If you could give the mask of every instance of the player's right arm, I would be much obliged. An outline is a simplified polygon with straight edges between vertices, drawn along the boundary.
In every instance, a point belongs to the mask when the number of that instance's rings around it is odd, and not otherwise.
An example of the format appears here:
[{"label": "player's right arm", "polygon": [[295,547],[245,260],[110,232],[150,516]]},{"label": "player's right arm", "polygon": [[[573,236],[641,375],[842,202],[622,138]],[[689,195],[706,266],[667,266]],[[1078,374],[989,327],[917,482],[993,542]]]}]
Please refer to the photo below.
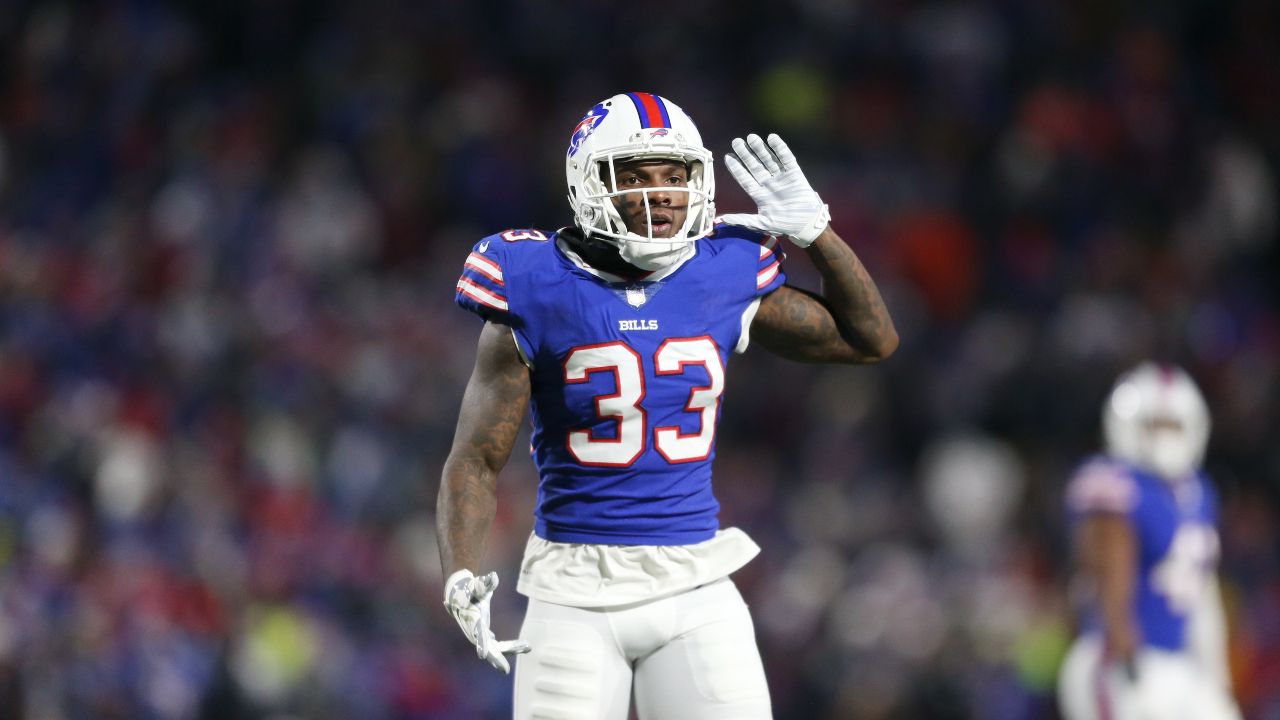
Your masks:
[{"label": "player's right arm", "polygon": [[1082,568],[1095,583],[1103,628],[1105,655],[1109,660],[1124,663],[1131,669],[1141,641],[1134,617],[1134,598],[1136,590],[1137,542],[1128,516],[1117,513],[1101,512],[1087,515],[1079,522],[1077,540]]},{"label": "player's right arm", "polygon": [[530,375],[519,356],[509,327],[487,320],[480,335],[474,369],[466,388],[451,450],[445,463],[437,501],[437,534],[443,571],[446,577],[460,570],[478,568],[484,556],[486,540],[496,509],[496,479],[509,457],[525,415],[530,396]]},{"label": "player's right arm", "polygon": [[444,590],[444,604],[475,648],[478,656],[505,673],[511,669],[504,654],[529,652],[529,645],[519,640],[497,641],[490,627],[489,602],[499,582],[496,571],[477,577],[473,572],[483,558],[486,540],[496,509],[496,480],[510,453],[529,401],[530,383],[528,371],[519,358],[509,327],[487,320],[480,335],[474,369],[465,391],[452,449],[445,463],[437,503],[437,535],[443,569],[448,578]]}]

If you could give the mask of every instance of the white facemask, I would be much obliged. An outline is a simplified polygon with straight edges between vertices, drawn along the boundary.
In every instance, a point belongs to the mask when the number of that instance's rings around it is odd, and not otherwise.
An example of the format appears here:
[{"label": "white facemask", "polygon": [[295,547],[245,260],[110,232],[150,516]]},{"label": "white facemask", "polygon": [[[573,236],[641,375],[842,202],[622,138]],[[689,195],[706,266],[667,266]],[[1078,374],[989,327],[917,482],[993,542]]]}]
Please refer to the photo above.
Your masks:
[{"label": "white facemask", "polygon": [[1149,448],[1148,458],[1153,470],[1168,480],[1179,480],[1191,472],[1198,463],[1199,459],[1197,449],[1193,444],[1188,442],[1180,431],[1156,431],[1150,433],[1148,438]]}]

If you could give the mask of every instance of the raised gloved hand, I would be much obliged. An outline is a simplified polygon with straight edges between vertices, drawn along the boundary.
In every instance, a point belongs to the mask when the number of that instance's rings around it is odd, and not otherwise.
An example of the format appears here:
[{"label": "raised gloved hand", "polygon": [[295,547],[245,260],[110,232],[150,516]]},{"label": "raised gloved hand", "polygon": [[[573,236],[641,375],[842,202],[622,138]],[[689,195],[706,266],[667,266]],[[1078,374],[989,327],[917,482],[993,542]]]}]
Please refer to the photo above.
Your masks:
[{"label": "raised gloved hand", "polygon": [[505,673],[510,673],[510,664],[503,654],[510,653],[519,654],[529,652],[530,646],[521,640],[497,641],[490,627],[490,600],[499,583],[497,572],[491,572],[478,578],[469,570],[463,569],[452,574],[445,583],[444,605],[457,622],[470,642],[476,647],[478,657]]},{"label": "raised gloved hand", "polygon": [[830,218],[828,209],[806,179],[789,147],[777,134],[769,134],[767,145],[758,135],[750,134],[745,141],[737,137],[731,142],[733,152],[725,156],[726,165],[732,176],[757,205],[758,214],[728,214],[721,216],[720,221],[772,234],[787,235],[802,249],[812,244],[828,225]]}]

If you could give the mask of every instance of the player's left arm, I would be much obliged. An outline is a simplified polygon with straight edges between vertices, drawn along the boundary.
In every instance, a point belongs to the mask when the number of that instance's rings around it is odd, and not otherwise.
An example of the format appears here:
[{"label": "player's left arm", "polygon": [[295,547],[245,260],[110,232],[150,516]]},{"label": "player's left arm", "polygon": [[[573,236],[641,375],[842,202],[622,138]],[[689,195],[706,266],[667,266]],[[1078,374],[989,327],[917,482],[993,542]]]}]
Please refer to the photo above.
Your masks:
[{"label": "player's left arm", "polygon": [[787,358],[809,362],[869,363],[888,357],[898,346],[898,336],[878,288],[852,249],[831,229],[829,211],[809,183],[788,146],[776,135],[770,135],[767,142],[755,134],[733,140],[733,153],[726,156],[726,167],[758,207],[757,213],[723,215],[722,221],[767,233],[787,236],[798,246],[806,250],[822,277],[821,295],[785,286],[763,297],[751,327],[752,337],[773,352]]},{"label": "player's left arm", "polygon": [[784,286],[762,298],[751,329],[753,339],[775,354],[798,361],[821,363],[871,363],[886,359],[897,348],[899,340],[895,327],[875,282],[850,247],[828,225],[806,250],[822,278],[822,294],[818,295],[790,286]]},{"label": "player's left arm", "polygon": [[1215,686],[1230,693],[1231,683],[1227,658],[1227,626],[1219,582],[1216,574],[1210,574],[1188,619],[1188,646],[1199,667],[1213,682]]}]

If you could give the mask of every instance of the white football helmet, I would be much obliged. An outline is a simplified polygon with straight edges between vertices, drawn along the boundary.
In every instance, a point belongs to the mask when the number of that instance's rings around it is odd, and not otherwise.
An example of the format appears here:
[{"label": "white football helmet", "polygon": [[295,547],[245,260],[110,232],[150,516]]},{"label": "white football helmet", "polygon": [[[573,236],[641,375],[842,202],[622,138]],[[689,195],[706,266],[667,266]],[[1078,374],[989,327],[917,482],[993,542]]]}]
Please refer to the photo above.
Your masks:
[{"label": "white football helmet", "polygon": [[[713,154],[702,145],[702,139],[691,118],[677,105],[655,94],[634,92],[613,96],[592,107],[573,130],[566,156],[568,196],[577,224],[587,236],[601,236],[616,244],[625,260],[645,269],[656,269],[683,255],[687,246],[711,232],[715,215]],[[616,162],[634,159],[668,159],[683,162],[688,168],[688,207],[684,224],[670,238],[654,238],[651,227],[645,236],[629,231],[614,205],[614,197],[642,191],[647,213],[650,193],[676,191],[672,188],[620,191],[616,185]]]},{"label": "white football helmet", "polygon": [[1109,452],[1114,456],[1151,471],[1170,481],[1181,479],[1198,468],[1205,453],[1211,424],[1207,406],[1196,384],[1184,370],[1175,366],[1145,362],[1119,377],[1111,392],[1103,412],[1103,429]]}]

